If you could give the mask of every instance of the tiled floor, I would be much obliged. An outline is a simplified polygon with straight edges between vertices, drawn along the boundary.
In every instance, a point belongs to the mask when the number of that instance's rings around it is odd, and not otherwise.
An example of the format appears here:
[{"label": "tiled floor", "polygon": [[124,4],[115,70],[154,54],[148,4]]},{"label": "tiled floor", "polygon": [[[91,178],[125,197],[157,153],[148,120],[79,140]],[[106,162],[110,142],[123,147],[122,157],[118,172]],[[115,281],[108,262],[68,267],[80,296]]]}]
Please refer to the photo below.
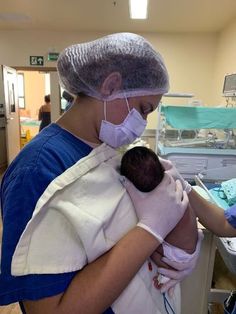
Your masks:
[{"label": "tiled floor", "polygon": [[213,305],[209,306],[209,314],[224,314],[224,310],[222,305],[220,304],[211,304]]},{"label": "tiled floor", "polygon": [[215,282],[215,288],[220,289],[224,289],[235,290],[236,288],[236,275],[230,272],[225,265],[223,260],[217,250],[215,260],[215,265],[214,270],[213,279]]},{"label": "tiled floor", "polygon": [[18,305],[19,304],[13,304],[9,306],[6,306],[0,307],[0,314],[20,314],[22,313]]},{"label": "tiled floor", "polygon": [[[229,271],[226,267],[223,260],[217,250],[216,254],[213,278],[214,286],[214,288],[219,289],[231,290],[235,290],[236,288],[236,275],[229,272]],[[210,314],[222,314],[224,313],[223,308],[223,306],[219,304],[212,304]]]}]

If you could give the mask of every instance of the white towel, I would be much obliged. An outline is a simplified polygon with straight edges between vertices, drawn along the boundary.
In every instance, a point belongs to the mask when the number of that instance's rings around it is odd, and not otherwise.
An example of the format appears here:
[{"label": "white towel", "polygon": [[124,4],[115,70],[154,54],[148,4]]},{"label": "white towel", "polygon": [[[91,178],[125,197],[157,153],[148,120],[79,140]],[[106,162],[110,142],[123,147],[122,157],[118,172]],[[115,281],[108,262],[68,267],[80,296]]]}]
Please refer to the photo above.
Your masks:
[{"label": "white towel", "polygon": [[[120,182],[117,168],[120,164],[120,156],[116,151],[105,144],[102,144],[54,180],[50,184],[38,201],[32,218],[28,223],[17,245],[12,261],[12,275],[60,273],[78,270],[107,251],[132,228],[137,224],[137,218],[132,203],[126,191]],[[162,296],[153,285],[153,278],[157,272],[157,268],[153,263],[153,270],[149,269],[147,261],[120,296],[112,306],[114,313],[126,313],[128,308],[130,313],[145,313],[152,314],[166,313]],[[170,302],[176,313],[180,313],[180,294],[179,287],[177,285],[174,296]]]}]

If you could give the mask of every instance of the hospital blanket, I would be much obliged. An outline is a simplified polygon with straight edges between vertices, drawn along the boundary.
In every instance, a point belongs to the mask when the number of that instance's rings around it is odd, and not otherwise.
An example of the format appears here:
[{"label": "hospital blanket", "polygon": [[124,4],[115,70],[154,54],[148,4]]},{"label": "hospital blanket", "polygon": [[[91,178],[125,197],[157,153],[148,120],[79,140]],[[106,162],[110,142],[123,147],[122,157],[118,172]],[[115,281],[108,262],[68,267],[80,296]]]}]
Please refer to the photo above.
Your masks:
[{"label": "hospital blanket", "polygon": [[164,114],[167,122],[171,127],[178,129],[192,130],[195,129],[227,129],[236,128],[236,108],[202,107],[180,106],[175,106],[167,105],[161,107],[161,110]]},{"label": "hospital blanket", "polygon": [[[82,159],[51,182],[37,203],[32,218],[27,225],[20,239],[15,251],[12,262],[12,274],[18,276],[26,274],[40,274],[69,272],[79,270],[107,251],[132,228],[137,224],[137,218],[132,203],[126,191],[121,183],[118,168],[120,164],[120,154],[105,144],[96,148],[86,157]],[[163,297],[153,284],[153,278],[157,273],[157,268],[153,263],[153,268],[148,267],[148,261],[146,261],[134,278],[111,307],[115,313],[127,313],[127,307],[130,314],[146,313],[151,314],[166,313]],[[180,313],[180,289],[178,284],[174,292],[174,297],[169,300],[176,313]]]}]

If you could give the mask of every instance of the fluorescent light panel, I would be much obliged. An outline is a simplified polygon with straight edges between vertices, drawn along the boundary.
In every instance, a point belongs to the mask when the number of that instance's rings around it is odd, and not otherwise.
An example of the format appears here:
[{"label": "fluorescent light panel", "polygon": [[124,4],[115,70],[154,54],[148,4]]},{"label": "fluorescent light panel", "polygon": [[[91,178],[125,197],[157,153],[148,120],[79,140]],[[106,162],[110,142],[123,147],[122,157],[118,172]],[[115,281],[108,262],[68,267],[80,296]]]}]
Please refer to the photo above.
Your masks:
[{"label": "fluorescent light panel", "polygon": [[31,20],[31,17],[28,16],[23,14],[17,13],[0,13],[0,21],[11,21],[9,22],[14,21],[19,22],[23,21],[22,22]]},{"label": "fluorescent light panel", "polygon": [[131,19],[146,19],[147,17],[147,12],[148,0],[129,0],[129,5],[130,15]]}]

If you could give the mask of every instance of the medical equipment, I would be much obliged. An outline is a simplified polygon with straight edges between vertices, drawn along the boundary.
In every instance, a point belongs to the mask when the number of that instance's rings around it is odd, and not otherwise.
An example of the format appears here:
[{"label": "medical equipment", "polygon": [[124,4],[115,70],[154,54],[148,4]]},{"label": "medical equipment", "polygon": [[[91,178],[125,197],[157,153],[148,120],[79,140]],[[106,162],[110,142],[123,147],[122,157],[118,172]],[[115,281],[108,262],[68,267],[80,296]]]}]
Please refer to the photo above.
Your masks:
[{"label": "medical equipment", "polygon": [[170,311],[169,313],[168,308],[171,310],[171,314],[176,314],[175,313],[173,309],[166,296],[166,293],[163,293],[163,298],[165,309],[167,314],[170,314]]},{"label": "medical equipment", "polygon": [[225,300],[224,305],[225,314],[232,314],[236,313],[236,290],[234,291],[232,291],[229,297]]},{"label": "medical equipment", "polygon": [[223,190],[226,200],[227,198],[227,203],[231,206],[235,204],[236,202],[236,178],[235,178],[222,182],[221,186]]},{"label": "medical equipment", "polygon": [[225,76],[224,81],[223,90],[223,94],[225,97],[229,97],[236,96],[236,73],[232,74],[230,74]]},{"label": "medical equipment", "polygon": [[[195,176],[195,181],[197,185],[202,187],[206,192],[212,202],[216,204],[220,207],[226,209],[229,207],[227,200],[221,193],[222,189],[221,188],[221,184],[223,180],[219,180],[219,176],[222,178],[226,176],[228,177],[235,178],[236,176],[236,165],[230,165],[232,166],[217,168],[219,169],[210,169],[211,174],[209,175],[206,170],[205,174],[201,173]],[[216,237],[216,244],[219,251],[225,263],[228,268],[232,273],[236,274],[236,238]],[[213,178],[215,173],[215,179]],[[226,175],[223,173],[227,172]],[[210,176],[211,180],[208,179]]]},{"label": "medical equipment", "polygon": [[[236,126],[236,108],[211,107],[195,106],[187,106],[165,105],[163,103],[158,112],[158,124],[156,140],[156,152],[160,155],[172,161],[186,180],[193,180],[195,175],[201,172],[209,179],[213,179],[211,169],[216,169],[225,168],[232,165],[236,165],[236,136],[235,132]],[[213,171],[213,175],[222,181],[232,178],[231,174],[223,171],[218,176]]]},{"label": "medical equipment", "polygon": [[[231,173],[231,178],[236,176],[236,166],[232,165],[224,168],[222,167],[219,169],[213,169],[209,170],[211,173],[211,181],[205,178],[210,176],[206,172],[205,176],[201,173],[195,176],[195,180],[196,184],[205,190],[206,194],[206,198],[210,201],[225,209],[229,207],[226,201],[221,193],[221,183],[218,177],[219,173],[221,177],[225,177],[221,172],[227,172],[226,177]],[[218,237],[214,236],[215,241],[214,242],[227,268],[234,274],[236,274],[236,238]],[[225,313],[235,313],[233,312],[227,312],[226,309],[230,309],[225,303],[225,298],[229,298],[230,290],[221,289],[217,289],[211,288],[208,295],[208,299],[209,305],[213,302],[220,303],[224,304]],[[214,173],[218,176],[213,181]]]},{"label": "medical equipment", "polygon": [[227,98],[226,99],[226,107],[230,107],[228,106],[234,107],[236,104],[236,73],[232,74],[225,75],[223,89],[223,97]]}]

